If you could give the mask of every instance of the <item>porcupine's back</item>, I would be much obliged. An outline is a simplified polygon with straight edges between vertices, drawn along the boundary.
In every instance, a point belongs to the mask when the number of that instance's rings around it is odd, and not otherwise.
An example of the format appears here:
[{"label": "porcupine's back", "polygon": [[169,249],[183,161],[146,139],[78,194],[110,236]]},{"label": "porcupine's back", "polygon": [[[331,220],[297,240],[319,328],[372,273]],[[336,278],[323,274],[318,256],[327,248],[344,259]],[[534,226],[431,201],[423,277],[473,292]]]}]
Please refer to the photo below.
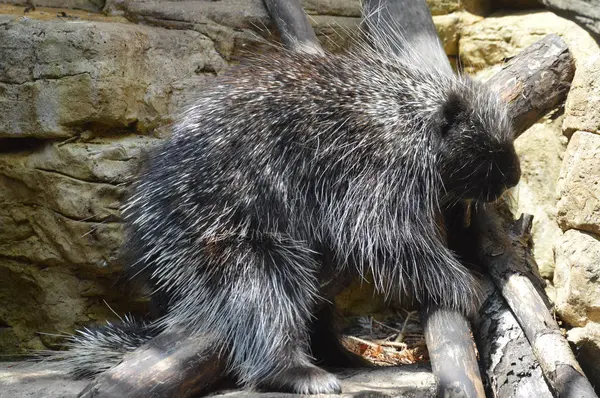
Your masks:
[{"label": "porcupine's back", "polygon": [[[196,289],[194,282],[200,272],[218,276],[217,264],[207,264],[202,250],[210,250],[211,245],[251,231],[283,233],[291,239],[331,243],[345,226],[340,218],[356,216],[339,207],[342,201],[369,211],[382,205],[430,206],[432,203],[419,203],[421,197],[434,194],[420,191],[439,189],[431,146],[437,145],[437,139],[427,124],[436,124],[439,105],[445,98],[440,82],[449,86],[453,82],[446,76],[431,76],[404,64],[355,53],[330,56],[282,54],[264,57],[217,79],[201,91],[198,99],[176,126],[172,138],[150,155],[150,161],[123,213],[129,229],[127,250],[134,261],[134,270],[145,268],[153,274],[155,282],[170,296]],[[396,196],[386,192],[393,185],[399,188]],[[357,235],[342,240],[360,239]]]}]

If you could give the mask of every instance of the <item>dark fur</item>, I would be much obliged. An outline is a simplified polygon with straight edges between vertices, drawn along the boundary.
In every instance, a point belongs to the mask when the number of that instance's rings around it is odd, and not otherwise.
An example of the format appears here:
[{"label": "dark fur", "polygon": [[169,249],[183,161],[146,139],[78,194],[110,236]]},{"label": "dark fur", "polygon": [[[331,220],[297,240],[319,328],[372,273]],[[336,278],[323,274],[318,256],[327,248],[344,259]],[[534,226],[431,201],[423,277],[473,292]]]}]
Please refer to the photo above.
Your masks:
[{"label": "dark fur", "polygon": [[[311,330],[328,330],[327,315],[313,320],[320,299],[318,278],[324,253],[330,254],[339,268],[354,269],[359,275],[372,274],[377,289],[387,295],[409,295],[425,305],[433,303],[469,312],[476,303],[477,281],[446,246],[440,219],[444,208],[464,199],[492,200],[518,181],[520,172],[505,106],[484,85],[431,68],[422,68],[364,48],[352,54],[327,56],[283,54],[266,56],[248,66],[236,68],[200,90],[196,104],[178,121],[171,138],[153,152],[124,211],[128,241],[126,249],[134,273],[145,273],[163,301],[164,314],[153,324],[157,329],[186,328],[190,333],[217,332],[228,352],[230,369],[242,384],[301,393],[338,392],[340,386],[334,377],[313,364],[309,347]],[[334,353],[323,354],[344,363],[347,354],[333,346]],[[328,345],[315,345],[314,351],[326,352]]]}]

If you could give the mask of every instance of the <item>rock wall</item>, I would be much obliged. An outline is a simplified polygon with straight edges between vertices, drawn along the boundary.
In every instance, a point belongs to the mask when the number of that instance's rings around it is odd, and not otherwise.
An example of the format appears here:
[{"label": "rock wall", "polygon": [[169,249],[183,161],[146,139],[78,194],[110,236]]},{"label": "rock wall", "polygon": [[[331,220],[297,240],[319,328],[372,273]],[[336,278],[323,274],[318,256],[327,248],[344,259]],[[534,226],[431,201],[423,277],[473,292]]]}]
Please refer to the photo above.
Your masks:
[{"label": "rock wall", "polygon": [[[116,0],[37,0],[35,10],[13,0],[0,4],[0,352],[5,355],[54,345],[55,337],[38,333],[69,333],[77,326],[116,317],[112,312],[145,311],[145,297],[126,288],[117,255],[123,239],[118,208],[146,150],[168,134],[168,124],[203,85],[246,54],[274,50],[266,41],[278,39],[260,0],[180,1]],[[504,61],[548,33],[558,33],[568,42],[577,60],[577,74],[565,107],[554,111],[519,138],[516,145],[523,164],[523,180],[512,193],[515,211],[534,214],[535,255],[544,276],[555,281],[557,312],[571,328],[568,336],[580,349],[587,371],[600,373],[593,360],[600,351],[600,248],[598,235],[600,231],[600,86],[600,51],[597,42],[578,25],[544,10],[508,10],[536,7],[536,1],[432,0],[428,1],[448,56],[482,79],[492,75]],[[320,42],[331,51],[344,51],[360,22],[360,0],[303,0]]]}]

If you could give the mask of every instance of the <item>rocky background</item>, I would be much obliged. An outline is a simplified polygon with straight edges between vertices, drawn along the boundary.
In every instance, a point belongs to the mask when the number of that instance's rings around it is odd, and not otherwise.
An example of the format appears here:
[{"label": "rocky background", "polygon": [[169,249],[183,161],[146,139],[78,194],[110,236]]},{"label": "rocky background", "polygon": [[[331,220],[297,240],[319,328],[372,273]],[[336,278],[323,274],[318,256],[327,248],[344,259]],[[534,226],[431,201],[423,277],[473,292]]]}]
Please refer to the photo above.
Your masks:
[{"label": "rocky background", "polygon": [[[71,332],[78,326],[115,318],[115,313],[144,312],[146,299],[126,286],[116,257],[122,238],[118,207],[145,151],[168,133],[168,124],[205,83],[247,54],[275,50],[265,41],[278,39],[260,0],[177,1],[125,0],[35,0],[35,8],[27,1],[11,0],[0,3],[0,355],[6,357],[53,346],[59,333]],[[447,54],[459,66],[483,79],[491,75],[502,63],[548,33],[557,33],[568,43],[577,61],[577,72],[565,106],[550,113],[517,140],[524,178],[511,194],[515,211],[534,214],[535,254],[552,299],[592,383],[600,384],[600,263],[600,46],[584,27],[544,9],[535,0],[515,1],[457,0],[429,0],[430,6]],[[360,22],[360,0],[303,0],[303,4],[323,45],[331,51],[344,51]]]}]

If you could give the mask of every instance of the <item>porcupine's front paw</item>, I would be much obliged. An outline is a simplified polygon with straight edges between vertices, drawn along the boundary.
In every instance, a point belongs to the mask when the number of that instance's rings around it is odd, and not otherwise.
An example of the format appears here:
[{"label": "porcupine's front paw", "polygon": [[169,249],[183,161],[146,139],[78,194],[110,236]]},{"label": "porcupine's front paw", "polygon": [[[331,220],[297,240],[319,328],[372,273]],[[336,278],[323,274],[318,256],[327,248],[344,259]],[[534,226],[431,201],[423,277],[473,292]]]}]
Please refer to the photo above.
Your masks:
[{"label": "porcupine's front paw", "polygon": [[341,393],[341,387],[336,377],[332,374],[314,365],[307,365],[303,366],[298,366],[287,369],[263,383],[264,387],[270,390],[276,390],[284,392],[289,392],[297,394],[337,394]]}]

